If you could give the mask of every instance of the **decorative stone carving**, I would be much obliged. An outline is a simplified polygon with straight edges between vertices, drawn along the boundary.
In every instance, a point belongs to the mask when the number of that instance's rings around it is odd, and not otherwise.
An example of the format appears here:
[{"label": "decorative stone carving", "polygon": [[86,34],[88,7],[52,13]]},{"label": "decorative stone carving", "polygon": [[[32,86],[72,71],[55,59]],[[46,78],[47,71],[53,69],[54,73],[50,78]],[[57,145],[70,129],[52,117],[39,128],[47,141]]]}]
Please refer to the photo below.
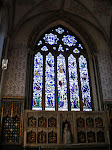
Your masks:
[{"label": "decorative stone carving", "polygon": [[97,131],[97,142],[105,142],[104,132],[103,131],[99,131],[98,133]]},{"label": "decorative stone carving", "polygon": [[71,138],[71,134],[70,129],[68,124],[66,123],[64,128],[63,137],[63,143],[66,144],[71,144],[72,143]]},{"label": "decorative stone carving", "polygon": [[78,143],[86,143],[86,137],[85,132],[81,131],[79,132],[78,133]]},{"label": "decorative stone carving", "polygon": [[94,143],[96,141],[95,138],[95,133],[91,131],[87,133],[87,137],[88,143]]},{"label": "decorative stone carving", "polygon": [[57,133],[52,131],[53,132],[49,132],[48,135],[48,143],[57,143]]},{"label": "decorative stone carving", "polygon": [[36,143],[36,133],[32,131],[30,132],[28,132],[27,135],[27,143]]},{"label": "decorative stone carving", "polygon": [[32,117],[29,117],[28,120],[28,126],[31,127],[36,127],[36,117],[35,119],[32,115]]},{"label": "decorative stone carving", "polygon": [[52,117],[48,119],[48,127],[57,127],[57,120],[54,118]]},{"label": "decorative stone carving", "polygon": [[86,123],[87,127],[93,127],[94,125],[94,120],[93,119],[89,117],[89,118],[86,119]]},{"label": "decorative stone carving", "polygon": [[38,133],[38,143],[46,143],[47,139],[46,138],[46,132],[41,131],[41,132]]},{"label": "decorative stone carving", "polygon": [[96,127],[103,127],[103,123],[102,118],[99,118],[99,117],[95,119]]},{"label": "decorative stone carving", "polygon": [[81,117],[77,119],[77,127],[84,127],[85,126],[84,119]]},{"label": "decorative stone carving", "polygon": [[38,119],[38,127],[47,127],[47,119],[43,117],[42,117]]}]

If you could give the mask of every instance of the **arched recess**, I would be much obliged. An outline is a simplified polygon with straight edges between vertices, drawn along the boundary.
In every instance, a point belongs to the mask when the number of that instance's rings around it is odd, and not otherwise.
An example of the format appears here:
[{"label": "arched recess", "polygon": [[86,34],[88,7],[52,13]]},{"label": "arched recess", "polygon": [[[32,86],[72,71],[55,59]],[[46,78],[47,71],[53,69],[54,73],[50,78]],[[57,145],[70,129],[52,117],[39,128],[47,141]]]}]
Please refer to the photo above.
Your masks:
[{"label": "arched recess", "polygon": [[97,51],[95,44],[92,39],[82,27],[78,24],[72,20],[71,20],[68,18],[67,18],[63,20],[61,17],[60,21],[58,16],[53,20],[52,18],[52,22],[50,19],[44,22],[35,28],[30,37],[28,43],[29,51],[28,49],[27,65],[26,82],[26,95],[25,108],[27,109],[31,109],[32,105],[32,101],[33,85],[33,65],[35,50],[34,48],[36,43],[42,34],[49,29],[57,25],[61,25],[69,29],[70,30],[81,40],[85,47],[87,51],[88,62],[90,77],[91,89],[93,106],[93,110],[97,111],[99,110],[103,110],[103,106],[102,95],[100,92],[101,87],[99,86],[100,84],[98,78],[98,71],[96,65],[97,67],[97,57],[94,55],[98,52]]}]

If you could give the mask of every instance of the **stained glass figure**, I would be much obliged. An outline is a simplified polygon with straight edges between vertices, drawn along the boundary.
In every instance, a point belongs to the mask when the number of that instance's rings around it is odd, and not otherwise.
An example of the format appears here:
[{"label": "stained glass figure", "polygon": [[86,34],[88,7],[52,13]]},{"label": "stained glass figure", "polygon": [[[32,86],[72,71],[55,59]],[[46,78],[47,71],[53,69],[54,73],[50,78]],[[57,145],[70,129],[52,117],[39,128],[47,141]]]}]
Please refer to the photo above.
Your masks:
[{"label": "stained glass figure", "polygon": [[50,34],[45,34],[45,37],[43,39],[46,41],[44,42],[51,45],[56,44],[57,44],[57,41],[59,41],[59,38],[57,37],[58,36],[52,33],[48,33]]},{"label": "stained glass figure", "polygon": [[57,58],[57,79],[58,93],[58,110],[61,111],[66,111],[68,110],[68,106],[67,93],[67,86],[66,71],[65,58],[61,53]]},{"label": "stained glass figure", "polygon": [[58,50],[59,51],[65,52],[64,51],[62,45],[60,43]]},{"label": "stained glass figure", "polygon": [[73,110],[78,111],[80,110],[79,93],[78,80],[77,72],[77,69],[76,58],[71,54],[68,58],[68,62],[69,76],[69,81],[70,95],[71,109],[71,111],[75,111]]},{"label": "stained glass figure", "polygon": [[72,51],[77,54],[81,52],[76,48]]},{"label": "stained glass figure", "polygon": [[34,59],[34,68],[33,83],[33,102],[32,109],[35,110],[42,110],[42,86],[43,72],[43,57],[39,51],[35,56]]},{"label": "stained glass figure", "polygon": [[48,51],[48,50],[47,46],[44,46],[40,49],[43,51]]},{"label": "stained glass figure", "polygon": [[56,28],[58,29],[55,29],[56,32],[60,34],[62,34],[64,31],[65,30],[60,27]]},{"label": "stained glass figure", "polygon": [[80,44],[77,46],[80,47],[82,50],[83,48],[81,44]]},{"label": "stained glass figure", "polygon": [[69,47],[74,46],[76,45],[77,41],[74,36],[68,35],[64,35],[62,39],[64,45],[68,45]]},{"label": "stained glass figure", "polygon": [[42,44],[42,41],[40,40],[37,45],[38,46]]},{"label": "stained glass figure", "polygon": [[90,88],[89,83],[89,79],[87,65],[87,60],[86,59],[82,54],[79,58],[79,67],[80,73],[81,87],[82,95],[83,109],[85,111],[91,111],[92,110],[91,103]]},{"label": "stained glass figure", "polygon": [[54,72],[55,74],[54,69],[54,57],[50,52],[46,57],[46,61],[45,76],[45,110],[55,110],[55,77]]}]

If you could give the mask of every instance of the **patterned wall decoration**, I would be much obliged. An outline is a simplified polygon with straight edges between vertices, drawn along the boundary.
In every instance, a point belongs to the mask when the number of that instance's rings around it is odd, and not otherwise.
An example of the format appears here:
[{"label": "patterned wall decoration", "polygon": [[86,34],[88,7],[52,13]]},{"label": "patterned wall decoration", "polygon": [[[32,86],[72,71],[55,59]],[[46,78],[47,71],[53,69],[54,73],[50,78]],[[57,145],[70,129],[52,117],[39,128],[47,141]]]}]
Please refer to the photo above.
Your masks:
[{"label": "patterned wall decoration", "polygon": [[20,118],[4,118],[3,121],[3,126],[2,131],[3,129],[2,136],[2,142],[19,142],[20,128]]},{"label": "patterned wall decoration", "polygon": [[93,0],[94,3],[93,10],[94,8],[93,12],[94,14],[100,17],[105,16],[110,16],[110,13],[112,9],[112,2],[104,0]]},{"label": "patterned wall decoration", "polygon": [[98,55],[98,62],[99,68],[101,79],[103,94],[103,99],[111,99],[112,97],[112,61],[110,56],[112,55],[108,52],[108,51],[104,49],[100,49]]},{"label": "patterned wall decoration", "polygon": [[4,143],[17,143],[21,144],[22,143],[23,131],[23,106],[24,108],[23,104],[23,100],[20,100],[20,98],[18,103],[18,100],[12,100],[12,98],[7,98],[9,99],[3,99],[2,102],[2,106],[1,121],[2,131],[1,135],[0,139],[1,137],[1,142]]},{"label": "patterned wall decoration", "polygon": [[10,49],[8,55],[8,68],[9,69],[5,70],[5,76],[4,80],[5,78],[3,89],[3,96],[24,96],[25,94],[25,85],[26,69],[27,54],[27,50],[26,47],[21,44],[18,44],[18,46],[15,46],[15,48]]}]

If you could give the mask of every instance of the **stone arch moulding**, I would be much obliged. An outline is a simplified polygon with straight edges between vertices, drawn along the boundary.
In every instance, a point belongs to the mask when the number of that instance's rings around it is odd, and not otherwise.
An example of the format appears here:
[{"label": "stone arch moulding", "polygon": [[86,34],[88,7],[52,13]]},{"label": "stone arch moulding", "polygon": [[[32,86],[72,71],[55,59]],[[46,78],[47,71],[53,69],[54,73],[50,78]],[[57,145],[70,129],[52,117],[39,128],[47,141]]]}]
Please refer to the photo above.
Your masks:
[{"label": "stone arch moulding", "polygon": [[[100,87],[97,81],[98,75],[95,71],[96,70],[94,65],[93,64],[94,58],[93,58],[95,53],[97,53],[96,45],[92,39],[87,33],[80,25],[73,21],[68,19],[66,21],[61,18],[62,19],[59,19],[55,18],[55,19],[51,21],[50,19],[42,23],[35,28],[31,34],[28,41],[27,46],[31,51],[28,51],[28,57],[27,61],[30,58],[32,59],[32,64],[33,62],[33,58],[34,48],[37,41],[38,39],[39,41],[40,36],[49,29],[55,26],[60,25],[64,26],[70,30],[76,35],[78,36],[84,45],[87,51],[88,55],[89,64],[90,72],[90,80],[92,87],[92,93],[95,93],[91,95],[94,102],[93,103],[93,107],[95,111],[101,110],[101,101],[102,101],[99,95],[97,94],[100,92],[95,90],[100,88]],[[30,74],[32,77],[33,73],[33,63],[31,66],[31,61],[28,61],[27,66],[27,68],[28,74],[26,78],[26,97],[27,104],[26,108],[28,109],[32,109],[31,108],[32,93],[31,95],[32,90],[31,89],[33,81],[32,80],[30,77]],[[31,93],[30,94],[30,95],[27,94]],[[89,42],[86,42],[87,41]],[[94,63],[95,65],[95,62]]]}]

